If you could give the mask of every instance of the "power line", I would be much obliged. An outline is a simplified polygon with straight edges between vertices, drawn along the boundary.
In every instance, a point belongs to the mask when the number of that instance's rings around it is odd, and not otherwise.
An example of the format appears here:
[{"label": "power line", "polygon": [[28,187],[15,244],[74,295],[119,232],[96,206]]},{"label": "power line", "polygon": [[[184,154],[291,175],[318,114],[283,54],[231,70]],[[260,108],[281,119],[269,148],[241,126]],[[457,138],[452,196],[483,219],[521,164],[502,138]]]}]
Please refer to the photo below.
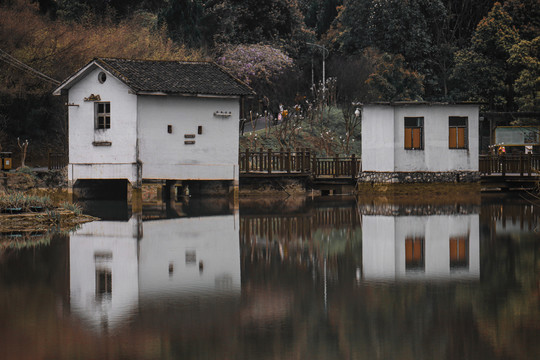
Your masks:
[{"label": "power line", "polygon": [[0,48],[0,59],[10,65],[21,70],[32,74],[47,82],[51,83],[58,86],[61,82],[52,78],[37,70],[25,64],[7,53]]}]

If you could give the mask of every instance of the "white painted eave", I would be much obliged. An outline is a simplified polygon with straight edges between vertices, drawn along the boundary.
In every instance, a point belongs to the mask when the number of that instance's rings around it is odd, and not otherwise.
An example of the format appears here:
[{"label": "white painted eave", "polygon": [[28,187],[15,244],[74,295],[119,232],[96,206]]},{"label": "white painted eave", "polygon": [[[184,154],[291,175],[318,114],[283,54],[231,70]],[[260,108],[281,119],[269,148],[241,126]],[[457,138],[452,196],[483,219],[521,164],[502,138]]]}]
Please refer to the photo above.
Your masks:
[{"label": "white painted eave", "polygon": [[61,95],[63,90],[68,90],[79,81],[86,76],[97,67],[107,74],[107,76],[111,76],[117,79],[128,86],[124,81],[113,74],[96,62],[96,60],[93,60],[70,77],[68,78],[59,86],[53,91],[53,95],[57,96]]},{"label": "white painted eave", "polygon": [[189,97],[208,98],[231,99],[238,99],[241,97],[238,95],[221,95],[203,94],[181,93],[169,93],[163,92],[143,91],[139,91],[137,92],[133,92],[137,95],[146,96],[170,96]]}]

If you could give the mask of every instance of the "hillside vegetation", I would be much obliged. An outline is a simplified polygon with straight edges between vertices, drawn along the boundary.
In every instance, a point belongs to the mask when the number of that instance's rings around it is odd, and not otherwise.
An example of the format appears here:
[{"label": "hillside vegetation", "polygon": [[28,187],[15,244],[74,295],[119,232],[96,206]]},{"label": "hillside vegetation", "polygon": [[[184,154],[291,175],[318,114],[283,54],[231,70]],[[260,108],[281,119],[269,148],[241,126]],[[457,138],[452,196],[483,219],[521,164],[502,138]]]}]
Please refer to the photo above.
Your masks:
[{"label": "hillside vegetation", "polygon": [[[510,112],[523,111],[532,112],[540,110],[540,8],[537,0],[509,0],[498,2],[490,0],[221,0],[0,0],[0,120],[0,144],[4,150],[17,152],[16,137],[30,140],[28,163],[36,163],[45,149],[65,151],[66,111],[62,104],[66,100],[50,95],[56,83],[17,68],[11,56],[52,78],[61,81],[96,56],[148,59],[214,60],[250,86],[258,93],[258,98],[246,103],[245,116],[248,120],[281,116],[292,124],[265,134],[274,147],[294,147],[300,143],[321,149],[320,138],[327,133],[341,136],[341,142],[333,145],[338,152],[346,136],[349,140],[348,151],[357,152],[351,140],[360,138],[360,129],[353,114],[359,103],[373,101],[417,100],[440,101],[478,101],[484,104],[485,110]],[[246,137],[241,144],[251,144],[254,140]],[[323,56],[325,61],[324,82],[322,64]]]}]

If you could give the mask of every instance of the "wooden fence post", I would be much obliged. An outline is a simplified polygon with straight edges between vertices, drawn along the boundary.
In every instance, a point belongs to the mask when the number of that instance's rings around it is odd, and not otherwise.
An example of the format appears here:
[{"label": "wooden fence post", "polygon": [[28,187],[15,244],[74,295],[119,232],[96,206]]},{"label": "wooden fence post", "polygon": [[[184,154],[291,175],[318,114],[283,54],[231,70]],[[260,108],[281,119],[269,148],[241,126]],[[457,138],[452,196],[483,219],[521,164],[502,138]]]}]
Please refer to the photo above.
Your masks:
[{"label": "wooden fence post", "polygon": [[312,162],[311,171],[312,176],[316,177],[318,175],[317,170],[317,163],[316,154],[313,154]]},{"label": "wooden fence post", "polygon": [[245,152],[245,170],[246,174],[250,172],[250,160],[249,162],[250,153],[249,149],[246,149]]},{"label": "wooden fence post", "polygon": [[303,164],[304,156],[303,149],[300,148],[298,152],[297,151],[298,161],[298,165],[297,170],[302,173],[303,173]]},{"label": "wooden fence post", "polygon": [[291,148],[287,149],[286,160],[286,167],[287,173],[290,173],[291,171],[291,153],[290,149]]},{"label": "wooden fence post", "polygon": [[337,177],[339,174],[340,167],[339,160],[339,153],[334,159],[334,166],[333,173],[333,177]]},{"label": "wooden fence post", "polygon": [[267,151],[268,161],[268,174],[271,174],[272,170],[272,151],[269,147]]},{"label": "wooden fence post", "polygon": [[261,171],[261,173],[264,169],[263,165],[264,159],[264,154],[262,146],[259,150],[259,171]]},{"label": "wooden fence post", "polygon": [[351,156],[351,162],[350,171],[352,179],[355,179],[356,177],[356,171],[357,173],[356,166],[356,157],[354,153]]}]

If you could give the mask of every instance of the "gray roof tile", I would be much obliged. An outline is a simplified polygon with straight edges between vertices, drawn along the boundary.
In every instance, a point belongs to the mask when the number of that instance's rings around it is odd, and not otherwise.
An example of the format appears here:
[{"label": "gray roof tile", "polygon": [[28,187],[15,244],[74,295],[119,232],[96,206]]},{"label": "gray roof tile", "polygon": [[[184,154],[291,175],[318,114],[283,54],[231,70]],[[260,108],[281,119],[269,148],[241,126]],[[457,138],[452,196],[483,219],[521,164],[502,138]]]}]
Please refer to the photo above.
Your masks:
[{"label": "gray roof tile", "polygon": [[95,62],[120,79],[137,92],[160,92],[172,94],[197,94],[227,96],[245,96],[254,95],[253,90],[245,84],[235,78],[215,63],[209,62],[167,61],[122,59],[110,58],[96,58]]}]

